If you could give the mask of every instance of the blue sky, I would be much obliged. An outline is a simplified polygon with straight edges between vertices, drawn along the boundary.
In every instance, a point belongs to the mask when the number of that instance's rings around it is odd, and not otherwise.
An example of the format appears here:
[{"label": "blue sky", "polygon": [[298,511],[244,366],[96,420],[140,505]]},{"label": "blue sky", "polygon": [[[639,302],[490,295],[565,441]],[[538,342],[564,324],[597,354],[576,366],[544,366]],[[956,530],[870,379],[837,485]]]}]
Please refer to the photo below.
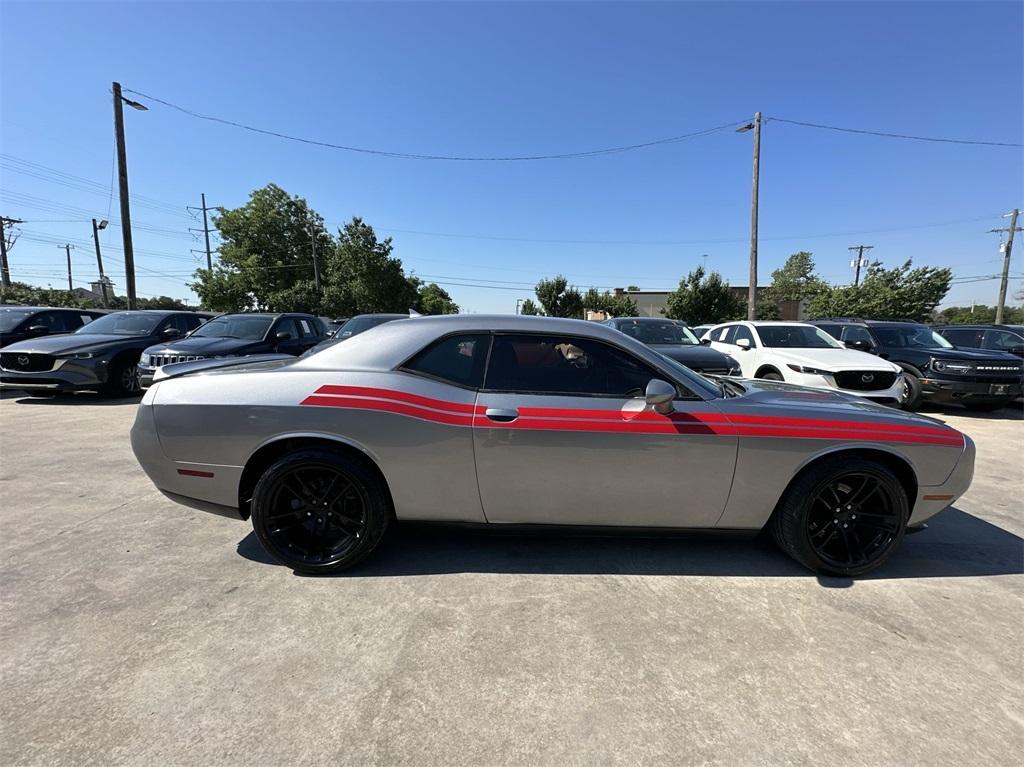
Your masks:
[{"label": "blue sky", "polygon": [[[89,215],[108,216],[112,160],[111,81],[206,114],[322,141],[402,152],[486,156],[563,153],[636,143],[744,120],[759,110],[769,117],[917,135],[1014,142],[1023,135],[1021,3],[727,3],[598,4],[88,3],[2,3],[1,214],[26,219],[10,257],[13,278],[65,286],[63,242],[72,241],[76,281],[96,278]],[[443,284],[467,311],[511,311],[538,278],[562,272],[579,286],[667,288],[704,259],[734,284],[746,284],[752,136],[727,130],[675,143],[593,158],[531,162],[460,163],[376,157],[303,145],[196,120],[149,101],[150,112],[126,111],[129,169],[134,205],[139,292],[187,297],[186,276],[198,263],[185,205],[242,205],[250,191],[271,181],[305,198],[335,226],[357,214],[388,235],[407,268]],[[960,278],[999,272],[999,215],[1023,202],[1021,149],[914,142],[825,131],[768,121],[763,128],[761,189],[761,282],[795,250],[811,250],[829,281],[851,281],[848,246],[866,242],[887,266],[911,257],[919,264],[951,266]],[[995,302],[997,281],[958,284],[945,302]],[[108,271],[123,290],[119,229],[103,232]]]}]

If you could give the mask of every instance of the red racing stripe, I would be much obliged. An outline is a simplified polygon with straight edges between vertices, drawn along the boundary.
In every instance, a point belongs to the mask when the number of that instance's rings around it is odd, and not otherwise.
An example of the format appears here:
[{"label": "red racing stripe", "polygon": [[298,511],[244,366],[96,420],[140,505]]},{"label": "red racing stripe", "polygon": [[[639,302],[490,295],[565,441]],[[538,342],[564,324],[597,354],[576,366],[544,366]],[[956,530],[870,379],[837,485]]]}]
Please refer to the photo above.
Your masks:
[{"label": "red racing stripe", "polygon": [[315,395],[356,396],[378,398],[405,402],[438,410],[460,413],[484,412],[485,407],[447,401],[395,390],[382,389],[370,387],[335,385],[323,385],[316,390]]}]

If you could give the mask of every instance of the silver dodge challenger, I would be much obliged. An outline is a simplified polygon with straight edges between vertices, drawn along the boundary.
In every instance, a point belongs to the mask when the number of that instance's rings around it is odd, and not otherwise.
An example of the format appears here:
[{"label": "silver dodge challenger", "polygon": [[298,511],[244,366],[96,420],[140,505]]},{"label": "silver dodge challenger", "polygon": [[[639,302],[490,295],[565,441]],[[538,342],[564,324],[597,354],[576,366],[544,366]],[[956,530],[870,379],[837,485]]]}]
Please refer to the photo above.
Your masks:
[{"label": "silver dodge challenger", "polygon": [[140,404],[131,436],[134,452],[146,473],[165,495],[185,505],[247,520],[270,555],[297,572],[328,573],[348,568],[370,554],[396,519],[504,526],[557,526],[769,531],[782,550],[815,572],[855,577],[879,566],[894,552],[907,529],[917,527],[963,495],[972,480],[975,451],[972,440],[941,422],[833,392],[766,381],[703,377],[610,327],[582,321],[532,317],[465,315],[415,318],[387,323],[305,358],[205,360],[163,367]]}]

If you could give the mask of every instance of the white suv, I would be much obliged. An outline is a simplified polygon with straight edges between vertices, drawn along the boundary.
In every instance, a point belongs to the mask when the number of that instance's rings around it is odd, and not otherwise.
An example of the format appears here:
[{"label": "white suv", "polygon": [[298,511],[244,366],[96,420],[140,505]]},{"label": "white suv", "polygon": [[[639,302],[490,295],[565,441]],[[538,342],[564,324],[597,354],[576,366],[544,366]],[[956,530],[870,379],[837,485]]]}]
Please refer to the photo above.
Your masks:
[{"label": "white suv", "polygon": [[740,365],[744,377],[781,381],[816,388],[831,388],[886,404],[899,404],[903,395],[904,384],[900,367],[872,354],[847,348],[819,328],[805,322],[733,322],[714,327],[703,336],[702,342],[710,342],[711,347],[733,357]]}]

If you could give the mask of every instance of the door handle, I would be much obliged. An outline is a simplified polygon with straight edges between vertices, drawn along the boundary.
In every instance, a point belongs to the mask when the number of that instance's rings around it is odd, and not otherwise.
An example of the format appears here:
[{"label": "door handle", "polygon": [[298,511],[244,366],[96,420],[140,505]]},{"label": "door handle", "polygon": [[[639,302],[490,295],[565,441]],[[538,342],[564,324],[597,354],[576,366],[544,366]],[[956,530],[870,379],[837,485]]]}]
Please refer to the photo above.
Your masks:
[{"label": "door handle", "polygon": [[517,419],[519,414],[517,409],[513,408],[487,408],[484,415],[489,419],[496,422],[511,422]]}]

